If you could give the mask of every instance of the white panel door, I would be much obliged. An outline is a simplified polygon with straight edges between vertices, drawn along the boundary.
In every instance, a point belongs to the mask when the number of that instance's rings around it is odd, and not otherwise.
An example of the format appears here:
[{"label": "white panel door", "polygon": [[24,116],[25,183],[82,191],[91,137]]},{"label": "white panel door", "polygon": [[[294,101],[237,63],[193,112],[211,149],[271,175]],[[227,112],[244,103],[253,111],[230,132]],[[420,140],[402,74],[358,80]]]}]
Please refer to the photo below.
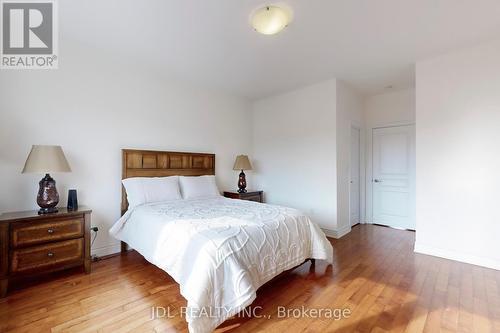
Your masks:
[{"label": "white panel door", "polygon": [[393,227],[415,230],[415,127],[412,125],[373,129],[373,136],[373,222],[379,224],[387,225]]},{"label": "white panel door", "polygon": [[353,127],[351,129],[351,139],[350,174],[350,220],[351,226],[360,223],[360,129]]}]

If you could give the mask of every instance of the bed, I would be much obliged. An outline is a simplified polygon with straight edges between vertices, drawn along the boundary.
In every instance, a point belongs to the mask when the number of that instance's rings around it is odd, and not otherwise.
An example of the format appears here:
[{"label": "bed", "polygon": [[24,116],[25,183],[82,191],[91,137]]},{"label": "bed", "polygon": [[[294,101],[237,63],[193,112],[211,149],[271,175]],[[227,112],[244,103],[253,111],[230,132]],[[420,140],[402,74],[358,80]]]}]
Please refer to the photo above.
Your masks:
[{"label": "bed", "polygon": [[[180,286],[180,292],[187,300],[186,320],[191,333],[211,332],[220,324],[252,303],[258,288],[278,275],[301,264],[308,259],[320,259],[332,263],[333,249],[321,229],[300,211],[290,208],[247,201],[230,199],[219,196],[204,198],[184,199],[147,203],[128,209],[127,196],[123,192],[122,201],[122,216],[110,230],[110,234],[121,241],[123,250],[127,244],[143,255],[145,259],[168,273]],[[134,177],[192,176],[215,175],[215,155],[209,154],[123,150],[123,179]]]}]

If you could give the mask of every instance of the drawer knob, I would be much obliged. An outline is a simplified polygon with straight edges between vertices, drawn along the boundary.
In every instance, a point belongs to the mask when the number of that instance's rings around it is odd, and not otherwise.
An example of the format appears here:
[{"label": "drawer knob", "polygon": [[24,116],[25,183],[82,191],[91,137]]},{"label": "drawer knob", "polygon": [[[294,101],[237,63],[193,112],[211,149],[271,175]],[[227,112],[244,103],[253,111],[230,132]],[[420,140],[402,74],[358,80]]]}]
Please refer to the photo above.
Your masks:
[{"label": "drawer knob", "polygon": [[53,234],[54,232],[54,230],[50,228],[46,231],[50,234]]},{"label": "drawer knob", "polygon": [[54,253],[50,252],[48,252],[47,256],[51,258],[54,256]]}]

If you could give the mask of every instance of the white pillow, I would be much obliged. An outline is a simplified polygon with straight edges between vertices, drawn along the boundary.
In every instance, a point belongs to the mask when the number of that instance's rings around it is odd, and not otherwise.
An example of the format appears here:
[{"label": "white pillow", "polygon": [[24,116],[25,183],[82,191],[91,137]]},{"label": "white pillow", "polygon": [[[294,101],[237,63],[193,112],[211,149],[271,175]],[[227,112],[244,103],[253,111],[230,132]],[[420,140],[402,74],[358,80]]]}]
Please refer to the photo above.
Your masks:
[{"label": "white pillow", "polygon": [[220,192],[215,181],[215,176],[211,175],[205,176],[180,176],[179,180],[183,198],[186,199],[201,198],[205,198],[220,197]]},{"label": "white pillow", "polygon": [[138,177],[123,179],[122,182],[125,188],[130,209],[143,204],[147,203],[165,201],[182,199],[180,192],[178,176],[172,176],[170,177],[155,177],[151,178],[145,177]]}]

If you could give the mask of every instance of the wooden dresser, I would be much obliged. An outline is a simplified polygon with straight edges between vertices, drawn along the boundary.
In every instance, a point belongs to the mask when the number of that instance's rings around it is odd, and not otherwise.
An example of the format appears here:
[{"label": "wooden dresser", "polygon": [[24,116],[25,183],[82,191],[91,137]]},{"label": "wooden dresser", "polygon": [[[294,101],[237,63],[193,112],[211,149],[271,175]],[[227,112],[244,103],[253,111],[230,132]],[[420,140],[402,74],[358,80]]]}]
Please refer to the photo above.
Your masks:
[{"label": "wooden dresser", "polygon": [[263,191],[249,191],[245,193],[242,193],[227,191],[224,192],[224,197],[235,199],[246,200],[258,202],[263,203]]},{"label": "wooden dresser", "polygon": [[90,246],[91,210],[85,207],[80,206],[78,210],[69,211],[65,208],[59,208],[59,212],[51,214],[38,215],[37,211],[30,211],[7,213],[0,215],[0,297],[5,297],[9,283],[17,279],[30,277],[38,274],[56,271],[79,266],[83,267],[86,273],[90,273],[90,265],[91,261]]}]

